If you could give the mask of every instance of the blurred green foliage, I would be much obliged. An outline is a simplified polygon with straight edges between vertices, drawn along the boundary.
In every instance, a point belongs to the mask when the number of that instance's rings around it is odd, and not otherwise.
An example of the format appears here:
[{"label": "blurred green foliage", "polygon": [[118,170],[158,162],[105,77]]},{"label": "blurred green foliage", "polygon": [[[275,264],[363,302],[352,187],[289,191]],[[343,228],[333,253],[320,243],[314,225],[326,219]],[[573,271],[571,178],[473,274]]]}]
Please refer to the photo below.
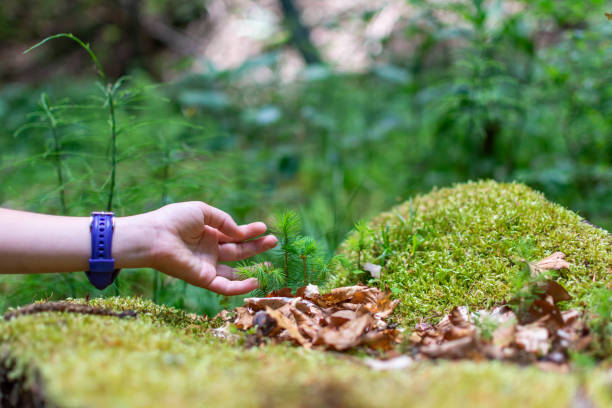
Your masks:
[{"label": "blurred green foliage", "polygon": [[[147,73],[134,69],[117,90],[117,190],[113,208],[120,215],[148,211],[170,202],[199,199],[230,212],[238,221],[267,220],[276,209],[294,208],[303,220],[301,233],[315,237],[329,258],[356,221],[374,214],[411,195],[454,182],[482,178],[523,181],[604,228],[612,229],[612,25],[603,14],[604,1],[546,1],[514,2],[517,12],[502,11],[509,2],[476,0],[444,3],[412,0],[415,10],[403,34],[413,47],[411,53],[393,54],[364,73],[342,73],[323,65],[308,65],[296,81],[259,83],[252,80],[253,73],[262,67],[280,78],[280,58],[273,50],[260,54],[235,70],[220,71],[211,66],[203,73],[186,73],[173,83],[157,84]],[[106,207],[110,171],[108,114],[104,94],[92,79],[58,77],[41,84],[7,83],[0,90],[0,205],[8,207],[52,213],[63,212],[59,193],[64,191],[67,214],[82,215]],[[3,306],[30,302],[33,298],[115,294],[144,294],[161,303],[213,314],[225,300],[206,291],[145,271],[124,271],[118,285],[100,293],[89,286],[82,276],[52,276],[2,277]],[[57,158],[61,159],[63,185],[58,184]],[[43,92],[48,110],[42,103]]]}]

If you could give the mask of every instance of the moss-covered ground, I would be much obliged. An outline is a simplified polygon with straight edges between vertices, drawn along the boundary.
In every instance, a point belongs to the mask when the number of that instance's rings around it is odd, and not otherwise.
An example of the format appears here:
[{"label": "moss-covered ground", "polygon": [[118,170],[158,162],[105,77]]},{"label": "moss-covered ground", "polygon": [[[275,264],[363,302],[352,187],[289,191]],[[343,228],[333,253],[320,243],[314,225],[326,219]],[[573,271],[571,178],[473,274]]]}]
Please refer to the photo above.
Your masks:
[{"label": "moss-covered ground", "polygon": [[[421,362],[400,370],[378,372],[365,365],[363,357],[309,350],[282,345],[245,349],[238,340],[217,338],[208,320],[138,299],[114,298],[90,300],[90,305],[139,312],[136,318],[50,312],[21,316],[0,323],[0,351],[9,353],[18,363],[17,373],[37,371],[48,399],[61,407],[294,407],[364,407],[368,406],[463,407],[537,407],[612,406],[612,371],[609,364],[565,374],[497,362]],[[582,222],[579,216],[545,200],[541,195],[521,185],[483,182],[439,190],[415,199],[373,220],[360,260],[383,264],[382,284],[388,284],[403,302],[398,314],[406,322],[428,314],[434,316],[454,305],[488,306],[510,296],[510,276],[517,267],[515,258],[537,259],[562,250],[573,267],[559,278],[580,305],[592,287],[610,284],[610,239],[607,233]],[[336,284],[357,279],[351,271],[338,270]],[[342,248],[349,257],[356,256],[353,236]]]},{"label": "moss-covered ground", "polygon": [[[612,282],[612,235],[586,222],[578,215],[548,200],[541,194],[520,183],[503,184],[492,181],[481,181],[436,190],[426,195],[419,196],[382,214],[369,223],[365,231],[352,233],[339,250],[355,264],[369,262],[383,266],[379,285],[388,285],[396,296],[401,299],[399,311],[408,326],[421,317],[430,318],[441,316],[455,305],[467,305],[477,308],[489,307],[507,300],[511,295],[512,281],[522,266],[521,260],[536,261],[558,251],[565,253],[571,265],[570,270],[563,270],[557,279],[575,299],[568,306],[582,306],[593,287],[609,287]],[[334,285],[353,283],[364,276],[348,268],[338,268]]]},{"label": "moss-covered ground", "polygon": [[[107,299],[96,303],[118,309],[133,309],[142,311],[136,319],[51,312],[18,317],[0,324],[2,344],[23,366],[37,369],[41,375],[43,386],[49,400],[62,407],[158,407],[169,406],[192,407],[326,407],[411,406],[424,407],[457,406],[462,407],[569,406],[579,393],[578,375],[543,372],[536,368],[489,362],[423,363],[397,371],[376,372],[367,367],[360,358],[295,348],[287,345],[245,349],[238,344],[214,337],[208,325],[179,312],[135,299]],[[603,407],[612,403],[612,373],[601,370],[592,373],[586,383],[587,395]]]}]

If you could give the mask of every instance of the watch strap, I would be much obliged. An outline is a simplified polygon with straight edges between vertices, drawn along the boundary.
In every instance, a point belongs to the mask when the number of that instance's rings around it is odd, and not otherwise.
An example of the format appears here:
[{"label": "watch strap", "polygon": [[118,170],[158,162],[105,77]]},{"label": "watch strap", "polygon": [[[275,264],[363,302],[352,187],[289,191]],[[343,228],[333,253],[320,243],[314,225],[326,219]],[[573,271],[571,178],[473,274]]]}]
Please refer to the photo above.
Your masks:
[{"label": "watch strap", "polygon": [[91,238],[91,257],[89,260],[89,270],[85,272],[89,280],[96,288],[101,290],[109,286],[116,278],[120,270],[114,268],[114,260],[111,253],[114,228],[114,213],[104,212],[92,212],[90,224]]}]

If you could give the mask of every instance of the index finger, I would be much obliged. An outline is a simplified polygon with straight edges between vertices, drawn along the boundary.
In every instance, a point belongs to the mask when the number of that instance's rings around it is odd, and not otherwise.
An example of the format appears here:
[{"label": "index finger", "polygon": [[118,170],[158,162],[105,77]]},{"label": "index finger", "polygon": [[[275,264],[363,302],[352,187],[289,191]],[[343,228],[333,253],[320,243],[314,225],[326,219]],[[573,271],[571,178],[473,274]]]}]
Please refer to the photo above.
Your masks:
[{"label": "index finger", "polygon": [[234,239],[243,240],[245,235],[244,231],[236,223],[231,216],[223,211],[208,205],[202,202],[202,210],[204,217],[204,223],[209,226]]}]

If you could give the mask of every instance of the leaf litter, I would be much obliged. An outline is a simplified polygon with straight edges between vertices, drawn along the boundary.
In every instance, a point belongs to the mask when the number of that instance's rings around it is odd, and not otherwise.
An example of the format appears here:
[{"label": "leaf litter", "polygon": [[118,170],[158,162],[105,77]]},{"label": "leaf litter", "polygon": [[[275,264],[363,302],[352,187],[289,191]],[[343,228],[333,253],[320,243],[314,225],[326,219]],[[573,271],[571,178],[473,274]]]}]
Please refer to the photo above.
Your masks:
[{"label": "leaf litter", "polygon": [[[558,283],[550,279],[531,282],[533,298],[526,302],[514,299],[507,304],[488,310],[471,311],[468,306],[456,306],[437,324],[422,322],[417,324],[409,336],[404,336],[401,329],[388,321],[399,301],[391,299],[391,291],[360,285],[335,288],[328,293],[320,293],[319,288],[313,284],[300,288],[294,293],[288,288],[273,292],[266,297],[245,299],[242,306],[220,316],[227,326],[234,324],[237,328],[248,332],[244,343],[251,348],[269,342],[278,343],[287,341],[304,348],[343,351],[358,349],[375,350],[380,358],[366,358],[363,363],[376,370],[383,370],[404,368],[416,361],[438,359],[502,360],[525,364],[536,364],[545,370],[568,371],[569,351],[581,351],[587,349],[591,340],[584,313],[574,309],[561,311],[559,302],[571,300],[569,293]],[[529,264],[531,277],[539,277],[544,271],[570,268],[563,253],[557,252],[539,261]]]},{"label": "leaf litter", "polygon": [[307,348],[314,348],[343,351],[362,346],[380,350],[389,350],[401,342],[401,334],[399,329],[386,321],[398,304],[398,300],[391,300],[389,291],[384,292],[376,288],[360,285],[335,288],[328,293],[320,294],[318,286],[308,285],[297,290],[294,295],[288,288],[273,292],[266,298],[248,298],[243,301],[245,305],[236,309],[232,322],[241,330],[254,329],[254,333],[247,337],[247,345],[259,345],[267,339],[277,342],[289,341]]}]

